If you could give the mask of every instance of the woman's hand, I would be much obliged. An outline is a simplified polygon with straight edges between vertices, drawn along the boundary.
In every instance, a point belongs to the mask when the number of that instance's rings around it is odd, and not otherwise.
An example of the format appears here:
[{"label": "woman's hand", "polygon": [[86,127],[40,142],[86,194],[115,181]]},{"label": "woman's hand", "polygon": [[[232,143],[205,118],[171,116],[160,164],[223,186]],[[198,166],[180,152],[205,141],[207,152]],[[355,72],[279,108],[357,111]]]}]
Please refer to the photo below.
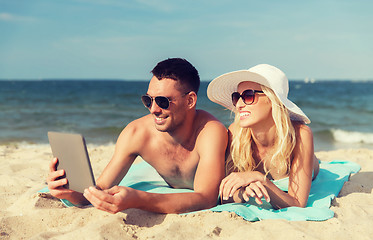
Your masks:
[{"label": "woman's hand", "polygon": [[235,192],[240,188],[246,186],[250,184],[252,180],[252,177],[250,176],[252,172],[233,172],[222,180],[219,191],[220,196],[223,200],[227,200],[231,197],[232,197]]},{"label": "woman's hand", "polygon": [[259,181],[255,181],[257,182],[250,183],[247,187],[246,185],[244,192],[243,191],[242,196],[246,202],[250,200],[248,199],[251,197],[255,198],[256,203],[260,204],[264,204],[263,203],[261,199],[264,197],[267,202],[270,202],[270,197],[266,189],[263,184]]}]

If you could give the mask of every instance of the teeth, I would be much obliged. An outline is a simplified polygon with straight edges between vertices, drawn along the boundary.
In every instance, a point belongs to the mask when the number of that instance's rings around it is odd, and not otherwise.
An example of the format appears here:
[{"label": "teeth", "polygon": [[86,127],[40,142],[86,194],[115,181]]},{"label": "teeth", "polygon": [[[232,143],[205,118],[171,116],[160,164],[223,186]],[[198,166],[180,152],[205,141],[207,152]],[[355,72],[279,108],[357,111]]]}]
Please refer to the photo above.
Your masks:
[{"label": "teeth", "polygon": [[250,115],[250,113],[248,112],[241,112],[240,115],[240,117],[245,117]]},{"label": "teeth", "polygon": [[156,120],[160,121],[164,119],[164,118],[159,117],[155,117]]}]

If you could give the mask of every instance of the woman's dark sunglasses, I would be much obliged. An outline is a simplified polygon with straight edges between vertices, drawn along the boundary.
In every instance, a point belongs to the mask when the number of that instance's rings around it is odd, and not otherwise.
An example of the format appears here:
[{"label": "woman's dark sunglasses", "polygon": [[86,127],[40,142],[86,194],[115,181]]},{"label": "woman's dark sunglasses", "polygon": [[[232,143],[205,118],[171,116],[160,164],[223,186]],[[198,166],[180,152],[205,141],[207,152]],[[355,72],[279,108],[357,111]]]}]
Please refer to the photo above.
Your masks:
[{"label": "woman's dark sunglasses", "polygon": [[263,91],[257,90],[248,89],[248,90],[243,91],[242,94],[240,94],[237,92],[232,93],[232,102],[235,107],[240,98],[242,98],[243,102],[247,105],[249,105],[253,103],[255,99],[255,93],[263,93]]}]

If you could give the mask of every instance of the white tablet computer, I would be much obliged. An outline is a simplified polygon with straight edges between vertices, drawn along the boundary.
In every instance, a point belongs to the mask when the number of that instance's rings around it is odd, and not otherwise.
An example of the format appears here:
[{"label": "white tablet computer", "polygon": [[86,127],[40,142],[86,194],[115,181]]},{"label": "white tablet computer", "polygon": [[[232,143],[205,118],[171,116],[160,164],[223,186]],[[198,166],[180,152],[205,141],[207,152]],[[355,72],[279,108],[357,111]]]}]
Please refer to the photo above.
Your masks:
[{"label": "white tablet computer", "polygon": [[48,132],[48,136],[53,155],[53,156],[58,158],[58,162],[57,169],[64,169],[68,183],[65,187],[72,190],[83,193],[85,189],[91,186],[95,186],[95,181],[90,162],[84,138],[81,134],[77,134],[54,132]]}]

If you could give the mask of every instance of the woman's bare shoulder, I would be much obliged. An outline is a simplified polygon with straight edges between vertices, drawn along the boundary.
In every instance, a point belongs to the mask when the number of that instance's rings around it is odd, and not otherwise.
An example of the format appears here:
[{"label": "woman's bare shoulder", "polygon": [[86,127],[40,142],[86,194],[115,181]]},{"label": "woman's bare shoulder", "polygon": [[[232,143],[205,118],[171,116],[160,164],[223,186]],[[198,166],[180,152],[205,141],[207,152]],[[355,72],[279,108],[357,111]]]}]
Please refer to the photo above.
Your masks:
[{"label": "woman's bare shoulder", "polygon": [[305,136],[303,137],[310,135],[312,136],[313,135],[312,130],[309,126],[301,122],[292,122],[294,129],[297,135],[301,136]]}]

